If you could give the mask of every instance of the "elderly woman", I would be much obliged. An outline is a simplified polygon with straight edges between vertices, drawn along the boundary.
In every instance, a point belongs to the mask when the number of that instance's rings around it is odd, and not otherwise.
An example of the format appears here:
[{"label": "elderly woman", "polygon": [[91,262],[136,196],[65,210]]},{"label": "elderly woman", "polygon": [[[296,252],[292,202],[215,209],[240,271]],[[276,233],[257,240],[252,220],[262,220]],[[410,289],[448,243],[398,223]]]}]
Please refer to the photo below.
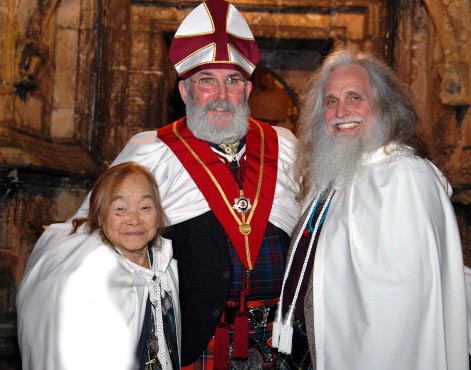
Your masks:
[{"label": "elderly woman", "polygon": [[[75,219],[70,223],[50,225],[56,232],[43,232],[41,247],[33,250],[18,292],[17,302],[18,322],[18,336],[24,369],[179,369],[180,323],[177,270],[170,241],[160,237],[165,223],[165,216],[160,204],[158,189],[153,176],[144,168],[134,163],[128,162],[110,168],[99,177],[91,193],[88,218]],[[59,245],[52,240],[65,233],[71,234]],[[100,239],[99,247],[90,247],[90,239]]]}]

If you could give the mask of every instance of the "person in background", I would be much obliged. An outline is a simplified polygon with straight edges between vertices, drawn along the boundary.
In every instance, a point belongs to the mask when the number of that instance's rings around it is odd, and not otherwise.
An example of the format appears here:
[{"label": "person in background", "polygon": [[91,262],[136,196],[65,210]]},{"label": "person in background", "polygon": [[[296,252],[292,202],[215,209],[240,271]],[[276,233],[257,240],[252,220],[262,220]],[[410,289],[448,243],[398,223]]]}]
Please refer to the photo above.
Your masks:
[{"label": "person in background", "polygon": [[110,168],[99,177],[92,189],[88,216],[72,220],[73,230],[65,224],[54,224],[47,228],[56,231],[53,238],[48,231],[40,238],[30,258],[17,295],[18,333],[23,369],[179,369],[180,320],[177,265],[172,256],[171,242],[160,236],[167,221],[160,202],[159,192],[153,175],[146,169],[135,163],[127,162]]},{"label": "person in background", "polygon": [[298,135],[297,169],[303,180],[299,197],[304,200],[304,212],[293,234],[283,286],[278,335],[272,339],[282,353],[296,353],[296,333],[299,323],[305,322],[311,357],[316,370],[423,370],[468,370],[467,318],[461,242],[454,211],[449,198],[452,190],[444,176],[424,155],[423,146],[417,134],[418,115],[408,92],[389,67],[374,57],[365,53],[342,50],[329,55],[310,82],[304,99]]}]

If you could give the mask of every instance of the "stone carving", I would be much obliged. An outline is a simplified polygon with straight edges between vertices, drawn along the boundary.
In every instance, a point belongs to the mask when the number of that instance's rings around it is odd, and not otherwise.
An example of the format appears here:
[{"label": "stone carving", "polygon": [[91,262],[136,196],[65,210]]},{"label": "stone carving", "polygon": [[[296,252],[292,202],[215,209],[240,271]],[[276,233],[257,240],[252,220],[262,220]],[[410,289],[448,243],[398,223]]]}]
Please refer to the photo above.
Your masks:
[{"label": "stone carving", "polygon": [[20,80],[14,84],[15,93],[23,100],[25,100],[27,93],[36,90],[39,85],[39,74],[41,66],[48,60],[49,52],[49,47],[45,44],[44,39],[48,29],[52,17],[56,10],[61,0],[47,0],[39,3],[39,6],[33,14],[31,18],[29,26],[25,33],[19,66],[19,70]]},{"label": "stone carving", "polygon": [[36,90],[39,84],[39,71],[42,64],[47,61],[49,52],[48,46],[32,40],[26,43],[23,49],[21,59],[19,65],[21,79],[14,84],[15,93],[24,101],[28,92]]},{"label": "stone carving", "polygon": [[469,20],[471,16],[471,2],[468,0],[453,0],[446,2],[439,0],[425,0],[425,4],[428,10],[431,19],[435,25],[444,55],[444,62],[440,68],[441,87],[440,98],[443,104],[455,106],[471,104],[471,24]]}]

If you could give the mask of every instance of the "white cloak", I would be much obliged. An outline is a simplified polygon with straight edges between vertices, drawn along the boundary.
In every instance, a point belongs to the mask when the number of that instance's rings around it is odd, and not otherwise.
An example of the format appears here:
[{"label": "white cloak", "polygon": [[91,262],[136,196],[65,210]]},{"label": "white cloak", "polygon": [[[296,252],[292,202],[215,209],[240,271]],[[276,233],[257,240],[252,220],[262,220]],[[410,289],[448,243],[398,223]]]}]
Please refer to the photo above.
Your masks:
[{"label": "white cloak", "polygon": [[467,316],[461,243],[454,212],[449,197],[451,189],[443,176],[431,162],[413,156],[403,149],[390,145],[388,156],[382,148],[365,159],[365,167],[349,189],[336,191],[319,239],[315,257],[313,279],[313,294],[316,360],[317,370],[468,370]]},{"label": "white cloak", "polygon": [[[33,250],[17,294],[18,339],[22,357],[23,370],[33,369],[56,370],[96,370],[103,369],[126,370],[135,369],[135,353],[144,318],[148,290],[143,281],[134,272],[123,258],[111,248],[103,243],[98,233],[89,234],[81,230],[76,234],[68,236],[70,231],[69,224],[52,224],[43,234]],[[161,246],[153,250],[158,256],[159,265],[158,270],[164,272],[170,279],[176,319],[178,344],[180,349],[180,332],[181,328],[178,292],[178,278],[176,261],[172,259],[172,246],[169,240],[161,238]]]}]

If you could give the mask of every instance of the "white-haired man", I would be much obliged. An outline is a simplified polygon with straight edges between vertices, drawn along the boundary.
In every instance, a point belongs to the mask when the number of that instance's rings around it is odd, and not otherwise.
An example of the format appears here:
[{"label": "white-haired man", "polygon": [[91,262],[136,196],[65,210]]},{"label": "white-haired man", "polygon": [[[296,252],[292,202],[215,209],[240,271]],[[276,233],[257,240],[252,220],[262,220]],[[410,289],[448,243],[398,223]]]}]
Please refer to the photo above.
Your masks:
[{"label": "white-haired man", "polygon": [[[305,202],[304,213],[292,236],[278,322],[281,329],[274,334],[274,343],[282,353],[294,353],[298,324],[305,321],[311,356],[316,370],[419,370],[468,369],[466,308],[461,244],[453,208],[449,198],[451,189],[445,178],[434,165],[423,157],[423,148],[416,133],[417,115],[413,103],[405,89],[388,66],[368,54],[340,51],[329,56],[311,81],[305,97],[300,125],[297,164],[303,179],[300,196]],[[296,334],[291,337],[291,327],[294,320]]]},{"label": "white-haired man", "polygon": [[117,160],[133,158],[141,162],[142,139],[151,142],[158,155],[148,152],[149,166],[154,169],[160,187],[165,209],[172,224],[167,235],[172,241],[179,268],[182,317],[182,365],[192,368],[219,369],[263,366],[274,369],[277,355],[270,350],[271,324],[280,292],[290,235],[300,211],[295,198],[297,186],[293,172],[296,140],[291,133],[249,118],[248,100],[252,87],[249,79],[259,59],[258,48],[247,23],[234,6],[222,0],[207,0],[189,13],[177,30],[169,51],[169,57],[180,77],[179,90],[186,107],[186,117],[157,131],[159,144],[155,145],[155,132],[136,136]]}]

